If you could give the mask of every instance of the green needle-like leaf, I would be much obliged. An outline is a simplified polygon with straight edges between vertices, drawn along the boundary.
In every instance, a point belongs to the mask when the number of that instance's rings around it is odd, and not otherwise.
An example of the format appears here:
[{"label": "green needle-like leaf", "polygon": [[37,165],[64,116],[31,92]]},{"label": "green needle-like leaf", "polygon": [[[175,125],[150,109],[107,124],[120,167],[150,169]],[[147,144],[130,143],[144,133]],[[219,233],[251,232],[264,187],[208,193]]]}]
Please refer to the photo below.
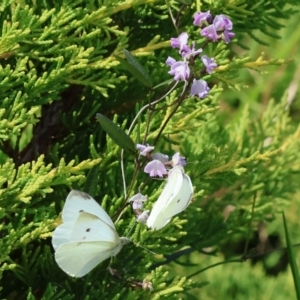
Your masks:
[{"label": "green needle-like leaf", "polygon": [[109,119],[103,115],[99,113],[95,116],[100,123],[102,127],[114,142],[122,148],[122,149],[127,150],[133,153],[137,152],[136,151],[135,144],[131,138],[117,125]]},{"label": "green needle-like leaf", "polygon": [[152,81],[149,75],[142,65],[139,62],[129,51],[125,49],[124,52],[125,58],[126,56],[127,61],[122,58],[118,56],[115,56],[117,60],[121,63],[121,65],[125,68],[137,79],[143,84],[148,87],[152,87],[153,86]]}]

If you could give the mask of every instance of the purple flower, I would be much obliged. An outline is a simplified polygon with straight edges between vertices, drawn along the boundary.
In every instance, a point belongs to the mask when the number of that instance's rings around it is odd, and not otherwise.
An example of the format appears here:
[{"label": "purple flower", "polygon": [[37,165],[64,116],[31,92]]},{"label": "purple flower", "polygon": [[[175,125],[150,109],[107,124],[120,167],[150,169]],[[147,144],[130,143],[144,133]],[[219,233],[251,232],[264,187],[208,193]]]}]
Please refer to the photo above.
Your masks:
[{"label": "purple flower", "polygon": [[235,33],[225,30],[223,33],[223,38],[225,41],[227,45],[230,41],[235,35]]},{"label": "purple flower", "polygon": [[200,53],[202,52],[202,48],[199,48],[197,51],[195,48],[195,41],[192,45],[192,49],[190,49],[187,45],[186,47],[182,52],[182,54],[181,52],[183,58],[188,59],[191,57],[189,56],[195,56]]},{"label": "purple flower", "polygon": [[211,74],[213,70],[213,69],[217,67],[217,65],[214,61],[214,58],[210,58],[206,55],[203,55],[201,58],[202,61],[206,68],[207,73]]},{"label": "purple flower", "polygon": [[201,30],[201,35],[213,41],[217,41],[221,39],[225,40],[226,43],[229,43],[230,41],[235,35],[232,31],[233,25],[232,21],[226,16],[224,15],[218,15],[214,17],[213,24],[212,24],[206,27]]},{"label": "purple flower", "polygon": [[169,56],[166,61],[166,64],[170,66],[172,66],[175,62],[176,64],[176,60],[173,58]]},{"label": "purple flower", "polygon": [[143,209],[143,202],[147,201],[147,197],[139,193],[135,195],[129,199],[129,202],[132,202],[132,206],[134,210],[139,209]]},{"label": "purple flower", "polygon": [[226,43],[229,43],[231,39],[236,35],[232,32],[231,31],[233,27],[232,21],[226,16],[224,15],[218,15],[214,18],[213,23],[213,24],[216,30],[217,31],[219,32],[220,31],[224,33],[221,36],[221,38],[225,40]]},{"label": "purple flower", "polygon": [[167,174],[167,173],[166,169],[164,165],[161,161],[157,160],[154,160],[150,162],[145,166],[144,171],[145,173],[149,173],[151,178],[152,177],[157,176],[162,177]]},{"label": "purple flower", "polygon": [[137,222],[139,222],[143,224],[145,224],[149,216],[149,211],[151,210],[145,210],[147,211],[143,211],[137,218]]},{"label": "purple flower", "polygon": [[195,14],[194,16],[194,20],[193,24],[197,26],[201,27],[204,23],[209,22],[211,21],[212,17],[210,13],[210,11],[206,11],[208,12],[200,12]]},{"label": "purple flower", "polygon": [[180,53],[187,45],[188,39],[188,35],[185,31],[178,36],[178,38],[171,38],[171,47],[174,48],[178,48]]},{"label": "purple flower", "polygon": [[141,144],[137,144],[136,147],[137,149],[141,151],[140,154],[141,155],[143,156],[147,156],[147,153],[151,152],[154,148],[153,146],[149,146],[148,143],[146,146]]},{"label": "purple flower", "polygon": [[227,16],[223,15],[218,15],[214,17],[213,24],[215,28],[217,31],[221,31],[228,30],[228,31],[232,30],[233,26],[232,22]]},{"label": "purple flower", "polygon": [[186,162],[185,157],[180,156],[180,155],[178,151],[177,153],[173,155],[172,160],[172,166],[174,167],[178,165],[185,166],[186,164]]},{"label": "purple flower", "polygon": [[177,61],[171,65],[171,69],[168,73],[171,75],[173,75],[175,80],[177,81],[181,80],[185,81],[189,78],[190,74],[190,69],[187,61]]},{"label": "purple flower", "polygon": [[158,152],[156,154],[155,152],[152,156],[153,159],[161,161],[163,163],[167,162],[169,160],[169,156]]},{"label": "purple flower", "polygon": [[202,36],[206,37],[206,38],[214,41],[218,41],[218,37],[216,29],[214,25],[210,25],[202,29],[200,33],[201,33]]},{"label": "purple flower", "polygon": [[210,90],[210,88],[208,86],[206,81],[202,80],[198,80],[194,79],[193,82],[191,89],[191,95],[193,96],[198,95],[199,98],[205,98]]}]

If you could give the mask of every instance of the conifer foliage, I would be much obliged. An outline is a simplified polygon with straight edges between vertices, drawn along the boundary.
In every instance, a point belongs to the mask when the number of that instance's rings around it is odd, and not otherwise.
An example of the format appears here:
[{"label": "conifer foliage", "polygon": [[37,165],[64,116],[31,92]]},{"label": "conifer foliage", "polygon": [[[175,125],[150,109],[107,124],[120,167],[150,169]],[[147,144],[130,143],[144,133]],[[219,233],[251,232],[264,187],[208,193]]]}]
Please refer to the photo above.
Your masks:
[{"label": "conifer foliage", "polygon": [[[269,101],[262,115],[253,115],[250,105],[244,103],[234,118],[225,121],[220,112],[222,91],[230,89],[242,92],[246,86],[237,76],[242,68],[260,71],[262,67],[285,64],[286,60],[261,57],[238,56],[231,45],[243,46],[242,37],[249,36],[261,42],[254,34],[254,29],[276,37],[280,18],[287,19],[295,13],[295,1],[246,1],[229,4],[216,0],[211,8],[208,1],[190,1],[131,0],[127,1],[73,0],[14,1],[6,0],[0,2],[0,209],[1,224],[0,257],[1,299],[148,299],[165,299],[186,298],[198,288],[204,288],[205,283],[172,271],[168,265],[184,255],[189,266],[189,254],[209,255],[207,248],[213,249],[215,254],[224,240],[237,233],[245,233],[249,228],[249,219],[252,223],[272,220],[279,209],[289,202],[291,194],[298,188],[300,166],[293,163],[299,159],[300,128],[293,123],[284,97],[279,101]],[[91,195],[107,213],[121,236],[130,238],[131,242],[124,246],[117,256],[102,262],[81,279],[74,278],[62,271],[56,263],[51,240],[54,231],[62,222],[61,213],[70,190],[79,190]],[[254,194],[256,198],[254,213],[252,209]]]}]

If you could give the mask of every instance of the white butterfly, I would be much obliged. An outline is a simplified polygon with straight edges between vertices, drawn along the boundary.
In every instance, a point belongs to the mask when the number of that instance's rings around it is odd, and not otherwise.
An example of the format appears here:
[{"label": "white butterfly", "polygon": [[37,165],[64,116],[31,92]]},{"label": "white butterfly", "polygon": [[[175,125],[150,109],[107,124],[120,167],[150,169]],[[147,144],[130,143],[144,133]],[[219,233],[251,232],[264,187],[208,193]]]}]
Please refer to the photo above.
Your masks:
[{"label": "white butterfly", "polygon": [[71,276],[76,277],[81,277],[85,275],[89,272],[101,262],[109,257],[117,255],[124,244],[127,244],[130,240],[123,237],[120,238],[111,219],[101,206],[89,195],[83,192],[72,190],[67,197],[62,213],[62,217],[63,223],[55,229],[52,240],[52,244],[55,250],[55,260],[61,269]]},{"label": "white butterfly", "polygon": [[178,214],[184,210],[187,207],[191,200],[193,195],[193,187],[189,176],[185,174],[182,167],[178,165],[169,171],[169,175],[165,186],[161,194],[158,199],[155,203],[153,207],[149,217],[147,221],[147,226],[155,230],[161,229],[163,227],[170,221],[173,216]]}]

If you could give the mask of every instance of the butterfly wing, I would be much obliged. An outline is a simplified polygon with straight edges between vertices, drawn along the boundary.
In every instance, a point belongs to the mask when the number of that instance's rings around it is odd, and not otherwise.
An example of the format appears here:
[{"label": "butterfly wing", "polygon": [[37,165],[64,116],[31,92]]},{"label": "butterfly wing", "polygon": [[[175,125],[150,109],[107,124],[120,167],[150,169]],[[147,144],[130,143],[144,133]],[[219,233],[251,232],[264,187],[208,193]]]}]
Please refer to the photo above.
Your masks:
[{"label": "butterfly wing", "polygon": [[155,203],[152,209],[149,217],[147,221],[147,226],[155,230],[157,230],[163,227],[170,221],[171,217],[166,218],[163,214],[165,210],[170,204],[172,200],[180,191],[183,181],[184,176],[182,169],[176,166],[170,173],[166,184],[161,194],[158,199]]},{"label": "butterfly wing", "polygon": [[162,212],[162,216],[165,218],[170,220],[173,216],[178,214],[184,210],[189,204],[192,198],[193,194],[193,187],[189,176],[185,174],[183,174],[183,180],[181,188],[180,188],[178,193],[173,196],[165,207]]},{"label": "butterfly wing", "polygon": [[74,225],[69,233],[69,242],[90,242],[94,241],[109,242],[116,245],[119,244],[119,237],[114,227],[113,228],[98,217],[90,213],[82,212],[77,219]]},{"label": "butterfly wing", "polygon": [[122,243],[117,244],[109,242],[100,241],[98,242],[72,242],[61,245],[55,252],[55,259],[60,268],[65,272],[71,276],[76,277],[81,277],[85,275],[98,265],[101,262],[110,257],[116,255],[120,251],[122,247]]},{"label": "butterfly wing", "polygon": [[66,200],[65,205],[62,212],[62,218],[64,223],[67,222],[74,223],[78,217],[81,212],[86,212],[95,215],[109,225],[114,228],[114,224],[109,216],[101,206],[89,195],[83,192],[75,190],[72,190],[69,194]]},{"label": "butterfly wing", "polygon": [[84,212],[95,215],[96,216],[112,228],[115,228],[113,223],[111,219],[101,206],[89,195],[83,192],[72,190],[69,194],[67,198],[63,209],[62,216],[63,224],[57,227],[54,232],[52,240],[52,243],[55,250],[62,244],[70,242],[69,236],[72,229],[76,221],[81,213]]},{"label": "butterfly wing", "polygon": [[106,259],[117,254],[125,243],[129,243],[127,238],[119,238],[112,221],[108,215],[96,201],[92,197],[85,193],[73,190],[68,195],[62,214],[63,224],[57,227],[54,232],[52,242],[55,252],[55,259],[60,268],[71,276],[77,277],[81,277],[85,275],[89,272],[101,262]]}]

